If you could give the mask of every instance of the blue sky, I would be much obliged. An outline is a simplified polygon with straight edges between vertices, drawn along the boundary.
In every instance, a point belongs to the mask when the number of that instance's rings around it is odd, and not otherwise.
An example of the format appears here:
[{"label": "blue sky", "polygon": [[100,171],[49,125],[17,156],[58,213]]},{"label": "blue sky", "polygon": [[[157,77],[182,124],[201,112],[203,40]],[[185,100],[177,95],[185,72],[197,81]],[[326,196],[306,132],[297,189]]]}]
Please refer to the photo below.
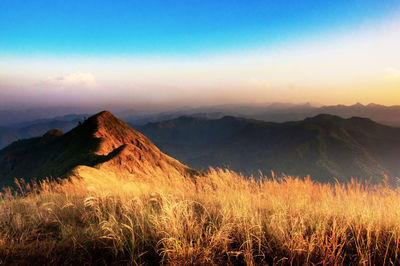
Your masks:
[{"label": "blue sky", "polygon": [[363,103],[400,104],[400,0],[357,0],[314,1],[304,0],[193,1],[149,0],[144,1],[60,0],[0,0],[0,107],[15,105],[42,105],[56,104],[105,105],[144,106],[149,104],[166,106],[243,103],[291,102],[295,103],[344,104]]},{"label": "blue sky", "polygon": [[0,5],[0,53],[5,54],[28,54],[32,53],[47,54],[79,54],[102,55],[135,54],[139,55],[154,54],[172,54],[172,55],[240,50],[278,45],[282,42],[303,40],[319,34],[327,34],[379,20],[400,10],[400,1],[342,0],[328,1],[288,0],[272,1],[268,0],[260,1],[228,1],[222,0],[214,1],[173,1],[169,0],[159,1],[150,0],[142,1],[106,1],[98,0],[94,1],[82,0],[78,1],[58,0],[1,0]]}]

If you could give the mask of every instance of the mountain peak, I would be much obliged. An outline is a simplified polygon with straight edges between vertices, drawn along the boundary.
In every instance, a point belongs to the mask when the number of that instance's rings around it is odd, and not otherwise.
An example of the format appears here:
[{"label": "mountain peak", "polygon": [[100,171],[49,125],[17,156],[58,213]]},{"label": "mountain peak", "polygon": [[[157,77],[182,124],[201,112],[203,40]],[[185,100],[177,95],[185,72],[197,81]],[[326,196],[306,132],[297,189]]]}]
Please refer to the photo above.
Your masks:
[{"label": "mountain peak", "polygon": [[100,125],[104,125],[108,124],[119,123],[119,121],[123,122],[122,121],[113,115],[110,111],[104,110],[90,117],[83,122],[86,123]]},{"label": "mountain peak", "polygon": [[106,119],[113,118],[117,119],[111,112],[107,110],[104,110],[92,116],[93,117],[99,119]]},{"label": "mountain peak", "polygon": [[56,136],[57,137],[61,136],[65,133],[62,130],[58,129],[54,128],[56,129],[52,129],[46,132],[43,136],[44,137]]},{"label": "mountain peak", "polygon": [[359,108],[364,107],[364,105],[358,102],[357,103],[351,106],[352,107],[358,107]]},{"label": "mountain peak", "polygon": [[116,117],[109,111],[103,111],[99,113],[94,115],[85,121],[82,125],[83,127],[88,128],[92,132],[93,136],[100,140],[100,144],[96,154],[102,155],[106,155],[112,152],[116,149],[121,147],[124,145],[138,145],[144,147],[151,147],[151,150],[158,150],[148,139],[138,132],[130,127],[129,125]]}]

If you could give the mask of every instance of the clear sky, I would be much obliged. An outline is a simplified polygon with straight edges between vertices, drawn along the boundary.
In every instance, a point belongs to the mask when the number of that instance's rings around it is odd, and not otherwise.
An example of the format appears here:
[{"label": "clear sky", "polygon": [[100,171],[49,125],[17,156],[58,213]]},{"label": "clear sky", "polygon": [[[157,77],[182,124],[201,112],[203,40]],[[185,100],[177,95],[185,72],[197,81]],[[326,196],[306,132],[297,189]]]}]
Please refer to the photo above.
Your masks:
[{"label": "clear sky", "polygon": [[302,0],[192,1],[148,0],[144,1],[34,0],[0,0],[0,106],[25,105],[87,105],[100,106],[121,105],[130,107],[152,105],[196,105],[226,103],[309,102],[324,104],[351,104],[357,102],[367,103],[400,104],[400,0],[360,0],[312,1]]}]

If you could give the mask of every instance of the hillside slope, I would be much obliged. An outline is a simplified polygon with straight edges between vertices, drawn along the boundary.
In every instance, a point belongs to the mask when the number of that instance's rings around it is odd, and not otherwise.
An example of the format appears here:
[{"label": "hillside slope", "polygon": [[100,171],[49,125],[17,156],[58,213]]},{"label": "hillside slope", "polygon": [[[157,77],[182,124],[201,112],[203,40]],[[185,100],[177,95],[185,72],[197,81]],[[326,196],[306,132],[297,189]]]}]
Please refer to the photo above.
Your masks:
[{"label": "hillside slope", "polygon": [[137,129],[152,140],[163,151],[183,162],[195,168],[206,168],[210,165],[216,167],[227,167],[245,174],[253,174],[258,176],[258,170],[268,173],[272,170],[278,173],[303,176],[310,174],[313,179],[324,182],[337,180],[344,181],[352,177],[356,177],[368,179],[372,177],[373,182],[379,181],[386,173],[392,177],[400,176],[400,129],[382,125],[365,118],[357,118],[343,119],[339,117],[330,115],[320,115],[297,122],[272,123],[233,117],[226,117],[215,120],[185,117],[158,123],[150,123]]},{"label": "hillside slope", "polygon": [[83,123],[65,134],[58,130],[53,130],[40,137],[17,141],[0,151],[0,186],[10,185],[15,177],[27,179],[49,177],[64,177],[72,174],[83,176],[89,171],[93,175],[93,171],[108,172],[127,177],[133,174],[137,177],[143,175],[156,174],[160,171],[174,173],[186,174],[192,172],[193,170],[174,159],[164,154],[144,136],[130,127],[124,122],[116,118],[109,111],[104,111],[89,118]]}]

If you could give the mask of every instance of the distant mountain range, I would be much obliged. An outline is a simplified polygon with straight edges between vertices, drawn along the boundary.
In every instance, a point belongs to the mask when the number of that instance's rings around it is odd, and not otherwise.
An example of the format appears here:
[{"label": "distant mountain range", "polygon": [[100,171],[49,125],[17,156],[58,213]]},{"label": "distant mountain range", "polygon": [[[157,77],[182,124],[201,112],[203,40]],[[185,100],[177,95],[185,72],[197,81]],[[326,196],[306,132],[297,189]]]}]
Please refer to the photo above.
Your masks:
[{"label": "distant mountain range", "polygon": [[183,108],[179,110],[150,114],[143,114],[124,112],[120,117],[131,124],[138,125],[143,125],[150,122],[156,122],[174,119],[183,116],[202,117],[218,119],[227,116],[234,116],[260,120],[268,122],[276,122],[299,121],[309,117],[315,116],[319,114],[328,114],[340,116],[344,118],[348,118],[356,116],[369,118],[379,123],[394,126],[400,126],[400,106],[386,106],[374,104],[363,105],[358,103],[354,105],[347,106],[343,105],[337,105],[317,107],[307,104],[295,105],[297,104],[289,104],[276,103],[265,105],[223,105],[207,107],[191,108]]},{"label": "distant mountain range", "polygon": [[313,179],[324,182],[337,180],[345,181],[352,177],[368,179],[371,177],[373,182],[379,182],[386,173],[392,177],[400,176],[400,129],[379,124],[369,119],[354,117],[346,119],[331,115],[319,115],[296,122],[274,123],[228,116],[215,120],[202,118],[182,117],[169,121],[154,123],[135,127],[141,132],[152,140],[162,151],[195,168],[220,167],[227,167],[236,171],[257,176],[259,170],[266,174],[273,170],[278,174],[284,173],[289,175],[302,176],[310,174]]},{"label": "distant mountain range", "polygon": [[59,129],[63,131],[68,131],[78,125],[79,122],[83,120],[82,118],[71,117],[71,120],[59,120],[59,118],[50,119],[42,120],[38,120],[30,122],[22,123],[15,127],[0,127],[0,149],[19,139],[23,139],[35,137],[43,135],[46,132],[54,128]]},{"label": "distant mountain range", "polygon": [[[233,116],[259,120],[270,122],[276,122],[299,121],[322,113],[336,115],[345,118],[349,118],[355,116],[369,118],[379,123],[387,125],[400,127],[400,106],[386,106],[374,104],[365,105],[357,104],[349,106],[341,105],[315,107],[310,104],[304,104],[298,105],[294,104],[274,103],[265,105],[223,105],[194,108],[181,108],[176,110],[154,113],[142,113],[131,109],[120,112],[116,115],[122,119],[132,125],[139,126],[152,122],[157,122],[170,120],[183,116],[187,116],[213,119],[217,119],[227,116]],[[77,123],[90,115],[86,114],[71,114],[57,115],[57,114],[76,109],[70,108],[61,108],[57,110],[53,108],[39,109],[14,111],[10,110],[0,110],[0,149],[14,141],[20,139],[33,137],[42,135],[52,128],[58,128],[64,131],[72,129]]]},{"label": "distant mountain range", "polygon": [[88,116],[83,114],[93,114],[93,108],[86,108],[70,107],[57,106],[53,107],[43,107],[22,109],[12,108],[14,109],[2,108],[0,110],[0,127],[20,127],[25,126],[29,124],[51,120],[55,120],[55,119],[63,121],[72,120],[77,117],[81,116]]},{"label": "distant mountain range", "polygon": [[[182,116],[203,117],[217,119],[227,115],[232,116],[256,119],[268,122],[278,122],[297,121],[323,113],[328,114],[337,115],[345,118],[349,118],[355,116],[369,118],[377,122],[393,126],[400,126],[400,106],[388,106],[373,104],[363,105],[359,103],[352,105],[334,105],[318,107],[312,105],[308,103],[302,104],[278,103],[271,103],[267,104],[233,104],[209,106],[197,107],[198,108],[184,107],[160,112],[138,111],[134,109],[127,109],[123,111],[116,112],[117,116],[130,124],[139,125],[143,125],[150,122],[159,122],[174,119]],[[54,107],[52,108],[35,108],[24,110],[16,110],[0,109],[0,127],[14,128],[26,126],[40,122],[47,122],[51,120],[56,120],[65,121],[91,116],[87,114],[93,114],[97,112],[94,109],[65,107]]]},{"label": "distant mountain range", "polygon": [[61,130],[54,129],[39,137],[16,141],[0,151],[0,186],[12,185],[14,178],[35,179],[46,177],[65,177],[71,175],[82,176],[105,176],[110,175],[129,176],[134,174],[136,178],[145,175],[151,174],[155,175],[161,172],[185,174],[192,174],[196,171],[180,163],[176,160],[164,154],[145,137],[114,116],[109,112],[105,111],[91,117],[70,131],[64,134]]}]

